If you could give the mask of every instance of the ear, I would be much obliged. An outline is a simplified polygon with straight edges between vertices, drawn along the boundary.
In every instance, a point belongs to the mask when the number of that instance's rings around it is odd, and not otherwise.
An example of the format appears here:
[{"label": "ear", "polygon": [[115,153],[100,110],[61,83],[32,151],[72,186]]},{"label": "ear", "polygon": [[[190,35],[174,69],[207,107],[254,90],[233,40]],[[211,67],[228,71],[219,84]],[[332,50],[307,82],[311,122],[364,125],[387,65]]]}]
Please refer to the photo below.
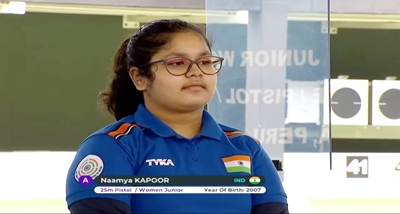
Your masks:
[{"label": "ear", "polygon": [[146,77],[141,76],[139,72],[139,69],[135,67],[134,67],[129,70],[129,74],[134,84],[137,89],[137,90],[141,91],[145,91],[147,88],[147,81],[148,81]]}]

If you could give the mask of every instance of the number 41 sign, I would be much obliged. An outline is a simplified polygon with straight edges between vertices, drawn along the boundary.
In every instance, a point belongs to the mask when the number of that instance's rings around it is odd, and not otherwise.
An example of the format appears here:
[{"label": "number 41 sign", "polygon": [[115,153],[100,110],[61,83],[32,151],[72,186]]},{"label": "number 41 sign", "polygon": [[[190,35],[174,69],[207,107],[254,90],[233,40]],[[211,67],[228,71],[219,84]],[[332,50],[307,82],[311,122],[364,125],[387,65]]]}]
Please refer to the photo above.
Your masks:
[{"label": "number 41 sign", "polygon": [[347,178],[368,178],[369,170],[369,165],[368,156],[347,156],[346,175]]}]

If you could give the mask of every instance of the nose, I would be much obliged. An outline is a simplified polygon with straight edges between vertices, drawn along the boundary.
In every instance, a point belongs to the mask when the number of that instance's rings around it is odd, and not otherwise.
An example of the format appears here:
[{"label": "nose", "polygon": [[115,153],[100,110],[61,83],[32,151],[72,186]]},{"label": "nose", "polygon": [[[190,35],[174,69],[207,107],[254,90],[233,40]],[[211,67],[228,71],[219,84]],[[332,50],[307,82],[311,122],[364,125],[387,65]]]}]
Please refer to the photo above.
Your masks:
[{"label": "nose", "polygon": [[202,74],[203,74],[198,65],[199,64],[193,63],[189,66],[188,71],[186,74],[187,77],[191,77],[194,76],[199,77],[197,76],[202,76]]}]

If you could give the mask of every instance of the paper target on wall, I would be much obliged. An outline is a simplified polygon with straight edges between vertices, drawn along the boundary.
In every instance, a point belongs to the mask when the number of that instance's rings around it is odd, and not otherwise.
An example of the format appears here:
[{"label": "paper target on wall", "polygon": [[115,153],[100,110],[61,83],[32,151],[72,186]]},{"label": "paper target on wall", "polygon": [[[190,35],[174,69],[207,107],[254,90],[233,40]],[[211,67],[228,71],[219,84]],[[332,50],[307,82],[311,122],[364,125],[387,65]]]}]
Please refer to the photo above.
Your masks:
[{"label": "paper target on wall", "polygon": [[320,118],[320,103],[321,81],[287,81],[287,90],[288,94],[287,99],[287,110],[285,123],[310,123],[319,124],[321,123]]},{"label": "paper target on wall", "polygon": [[[328,124],[331,122],[331,125],[368,125],[368,118],[369,110],[368,112],[369,92],[369,81],[367,80],[334,79],[331,79],[329,84],[329,80],[324,80],[324,124]],[[329,119],[329,104],[331,104],[331,121]],[[330,94],[330,98],[329,95],[329,87],[330,85]]]},{"label": "paper target on wall", "polygon": [[372,91],[371,89],[372,96],[372,125],[381,126],[395,126],[400,125],[400,81],[390,80],[372,80]]}]

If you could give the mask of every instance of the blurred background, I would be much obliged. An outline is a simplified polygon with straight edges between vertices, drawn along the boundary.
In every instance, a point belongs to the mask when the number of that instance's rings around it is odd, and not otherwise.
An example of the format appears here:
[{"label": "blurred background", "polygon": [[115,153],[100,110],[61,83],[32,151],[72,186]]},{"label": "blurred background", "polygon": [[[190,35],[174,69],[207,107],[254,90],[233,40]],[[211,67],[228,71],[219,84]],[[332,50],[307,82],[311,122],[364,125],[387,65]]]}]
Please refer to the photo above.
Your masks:
[{"label": "blurred background", "polygon": [[161,18],[178,18],[204,25],[215,42],[213,53],[226,59],[219,77],[218,90],[207,108],[219,121],[236,127],[259,139],[272,158],[281,161],[283,166],[283,183],[288,193],[291,213],[396,213],[400,212],[400,82],[396,80],[400,75],[400,2],[393,0],[368,0],[362,1],[328,0],[245,0],[188,0],[116,1],[98,0],[94,6],[92,1],[56,0],[35,0],[24,2],[0,2],[0,213],[57,213],[68,212],[65,200],[65,177],[76,150],[83,138],[114,120],[98,104],[98,93],[105,88],[111,75],[110,69],[113,55],[123,40],[130,36],[144,24]]}]

